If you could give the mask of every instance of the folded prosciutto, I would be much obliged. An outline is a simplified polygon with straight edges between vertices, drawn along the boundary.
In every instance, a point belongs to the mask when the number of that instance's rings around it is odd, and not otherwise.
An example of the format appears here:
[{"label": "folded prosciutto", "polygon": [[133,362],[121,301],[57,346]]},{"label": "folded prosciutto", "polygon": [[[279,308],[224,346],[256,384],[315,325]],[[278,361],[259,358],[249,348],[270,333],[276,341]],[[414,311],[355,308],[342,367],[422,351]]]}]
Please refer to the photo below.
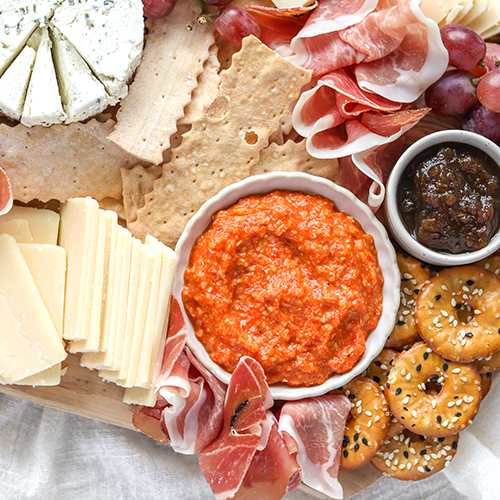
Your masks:
[{"label": "folded prosciutto", "polygon": [[267,410],[272,407],[273,402],[265,377],[264,371],[258,362],[248,357],[242,357],[232,375],[226,396],[224,408],[224,422],[221,433],[217,439],[200,452],[200,467],[217,500],[253,500],[257,498],[265,500],[280,500],[291,485],[296,486],[299,468],[294,457],[289,454],[284,442],[278,431],[278,426],[273,414]]},{"label": "folded prosciutto", "polygon": [[11,185],[9,180],[4,170],[0,166],[0,216],[10,211],[13,205],[13,197]]},{"label": "folded prosciutto", "polygon": [[134,415],[134,425],[148,435],[162,442],[169,443],[175,451],[184,454],[195,454],[209,444],[219,435],[223,419],[223,408],[226,386],[208,371],[194,356],[185,345],[187,333],[186,325],[179,305],[175,299],[172,305],[161,375],[156,383],[158,398],[154,408],[139,406]]},{"label": "folded prosciutto", "polygon": [[285,439],[290,452],[297,452],[297,461],[301,468],[301,478],[304,483],[332,498],[343,498],[343,490],[337,478],[340,461],[341,446],[344,434],[346,420],[351,408],[351,402],[344,396],[326,395],[318,397],[304,399],[299,401],[286,403],[281,410],[279,420],[279,430]]}]

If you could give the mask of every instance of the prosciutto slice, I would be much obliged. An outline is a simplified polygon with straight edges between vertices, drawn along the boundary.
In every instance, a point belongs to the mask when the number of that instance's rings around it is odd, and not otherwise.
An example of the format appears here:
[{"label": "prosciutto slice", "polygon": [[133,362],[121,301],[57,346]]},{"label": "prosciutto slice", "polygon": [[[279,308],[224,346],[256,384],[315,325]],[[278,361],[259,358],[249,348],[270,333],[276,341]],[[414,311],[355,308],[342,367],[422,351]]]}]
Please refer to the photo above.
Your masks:
[{"label": "prosciutto slice", "polygon": [[13,205],[13,199],[12,188],[9,180],[4,170],[0,166],[0,215],[7,214],[5,213],[9,212]]},{"label": "prosciutto slice", "polygon": [[195,454],[209,444],[219,435],[223,419],[223,407],[226,387],[199,362],[185,345],[187,334],[186,324],[178,302],[174,300],[172,305],[161,375],[156,383],[156,389],[159,395],[155,407],[151,408],[140,406],[135,411],[133,421],[136,427],[151,437],[165,443],[170,443],[175,451],[184,454]]},{"label": "prosciutto slice", "polygon": [[234,499],[242,485],[256,453],[258,448],[264,449],[261,440],[265,429],[269,431],[266,412],[274,404],[265,379],[264,371],[258,362],[251,358],[245,356],[240,359],[236,368],[233,373],[227,390],[224,408],[224,418],[222,430],[218,438],[200,452],[200,467],[217,500]]},{"label": "prosciutto slice", "polygon": [[301,468],[301,478],[304,483],[321,492],[333,498],[343,498],[342,488],[337,478],[340,461],[341,446],[344,434],[346,420],[351,408],[351,404],[345,396],[326,395],[287,403],[281,409],[279,420],[279,429],[291,451],[297,450],[297,461]]}]

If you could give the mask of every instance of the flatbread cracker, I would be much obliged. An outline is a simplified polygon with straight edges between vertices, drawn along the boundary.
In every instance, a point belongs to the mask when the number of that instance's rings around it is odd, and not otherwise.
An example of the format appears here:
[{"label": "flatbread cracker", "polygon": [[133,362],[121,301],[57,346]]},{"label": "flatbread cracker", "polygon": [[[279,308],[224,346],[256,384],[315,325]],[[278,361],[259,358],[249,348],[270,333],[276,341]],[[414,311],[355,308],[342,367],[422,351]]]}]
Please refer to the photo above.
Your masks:
[{"label": "flatbread cracker", "polygon": [[122,169],[121,171],[123,186],[123,198],[127,224],[129,224],[137,219],[137,211],[145,205],[144,197],[153,191],[154,185],[154,181],[160,177],[163,170],[161,166],[151,166],[145,169],[142,165],[138,165],[132,169]]},{"label": "flatbread cracker", "polygon": [[11,180],[14,198],[27,203],[34,199],[46,202],[52,199],[64,201],[69,198],[90,196],[98,200],[109,197],[119,200],[122,196],[120,168],[133,168],[137,163],[137,159],[106,139],[116,123],[109,119],[105,124],[93,119],[86,123],[73,123],[69,125],[54,125],[49,128],[41,126],[29,128],[19,124],[14,128],[0,123],[0,157],[2,166]]},{"label": "flatbread cracker", "polygon": [[221,74],[220,91],[203,118],[194,122],[190,131],[185,134],[182,144],[173,151],[172,161],[163,166],[163,174],[155,183],[154,191],[146,197],[146,205],[137,213],[137,220],[128,226],[134,236],[144,239],[147,234],[151,234],[164,243],[173,247],[188,221],[203,203],[226,186],[249,176],[251,167],[258,162],[260,151],[267,146],[270,134],[278,129],[281,117],[288,112],[290,103],[297,98],[303,85],[310,81],[311,73],[290,63],[264,45],[256,38],[252,36],[244,39],[242,49],[234,56],[231,68]]},{"label": "flatbread cracker", "polygon": [[131,154],[150,163],[159,164],[163,162],[163,152],[170,148],[170,137],[177,131],[177,122],[184,114],[185,107],[191,100],[191,94],[197,86],[197,80],[210,53],[209,49],[215,42],[213,22],[202,25],[195,23],[191,32],[185,28],[200,14],[200,8],[196,0],[182,0],[177,3],[173,11],[164,19],[154,20],[146,42],[142,62],[138,69],[128,95],[123,99],[117,117],[117,125],[109,139]]},{"label": "flatbread cracker", "polygon": [[[105,210],[110,210],[116,212],[119,218],[126,221],[126,214],[124,206],[124,201],[122,197],[118,200],[112,198],[105,198],[99,201],[99,205],[100,209]],[[127,170],[126,168],[122,170]]]},{"label": "flatbread cracker", "polygon": [[294,172],[298,171],[326,178],[334,182],[338,179],[339,163],[337,159],[318,159],[310,156],[306,149],[306,140],[296,143],[290,140],[282,145],[272,143],[261,152],[259,161],[250,169],[250,175],[257,175],[275,171],[288,172]]}]

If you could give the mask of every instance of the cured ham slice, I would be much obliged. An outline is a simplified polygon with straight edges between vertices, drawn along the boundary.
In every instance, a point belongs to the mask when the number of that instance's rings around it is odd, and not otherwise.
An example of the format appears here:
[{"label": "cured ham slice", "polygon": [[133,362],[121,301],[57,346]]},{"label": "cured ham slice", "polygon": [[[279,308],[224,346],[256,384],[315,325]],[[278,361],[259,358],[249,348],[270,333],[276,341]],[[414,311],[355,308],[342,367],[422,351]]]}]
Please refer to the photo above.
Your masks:
[{"label": "cured ham slice", "polygon": [[155,384],[159,395],[155,407],[151,408],[139,406],[134,413],[133,423],[140,430],[151,437],[165,443],[170,443],[174,450],[183,454],[196,454],[219,435],[223,419],[223,407],[226,387],[199,362],[185,345],[187,334],[186,324],[179,305],[175,298],[172,305],[161,375]]},{"label": "cured ham slice", "polygon": [[333,498],[343,498],[342,488],[337,478],[340,461],[341,446],[344,434],[346,420],[352,405],[346,397],[326,395],[287,403],[282,407],[279,419],[279,429],[282,435],[287,435],[285,440],[292,448],[297,450],[297,461],[301,468],[301,478],[304,483],[321,492]]},{"label": "cured ham slice", "polygon": [[4,170],[0,166],[0,216],[10,211],[13,205],[13,197],[11,185],[9,180]]},{"label": "cured ham slice", "polygon": [[218,438],[200,452],[200,467],[217,500],[233,499],[242,485],[253,460],[258,448],[265,448],[261,443],[264,428],[268,429],[266,411],[274,404],[265,379],[265,374],[259,363],[251,358],[245,356],[240,359],[236,368],[233,373],[227,390],[224,408],[224,419],[221,433]]}]

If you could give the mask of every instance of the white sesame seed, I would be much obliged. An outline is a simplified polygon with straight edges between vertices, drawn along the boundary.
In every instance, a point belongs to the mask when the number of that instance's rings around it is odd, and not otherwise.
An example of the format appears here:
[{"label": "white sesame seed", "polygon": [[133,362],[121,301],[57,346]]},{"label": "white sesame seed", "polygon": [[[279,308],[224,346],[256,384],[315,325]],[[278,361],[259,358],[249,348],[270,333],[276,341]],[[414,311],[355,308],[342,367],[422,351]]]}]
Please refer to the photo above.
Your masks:
[{"label": "white sesame seed", "polygon": [[417,419],[418,417],[418,415],[415,409],[414,411],[413,409],[412,414],[413,418]]},{"label": "white sesame seed", "polygon": [[455,367],[452,371],[452,373],[453,373],[457,374],[461,372],[461,370],[458,366],[456,369]]},{"label": "white sesame seed", "polygon": [[447,403],[448,408],[449,407],[453,407],[455,405],[455,401],[451,401]]}]

